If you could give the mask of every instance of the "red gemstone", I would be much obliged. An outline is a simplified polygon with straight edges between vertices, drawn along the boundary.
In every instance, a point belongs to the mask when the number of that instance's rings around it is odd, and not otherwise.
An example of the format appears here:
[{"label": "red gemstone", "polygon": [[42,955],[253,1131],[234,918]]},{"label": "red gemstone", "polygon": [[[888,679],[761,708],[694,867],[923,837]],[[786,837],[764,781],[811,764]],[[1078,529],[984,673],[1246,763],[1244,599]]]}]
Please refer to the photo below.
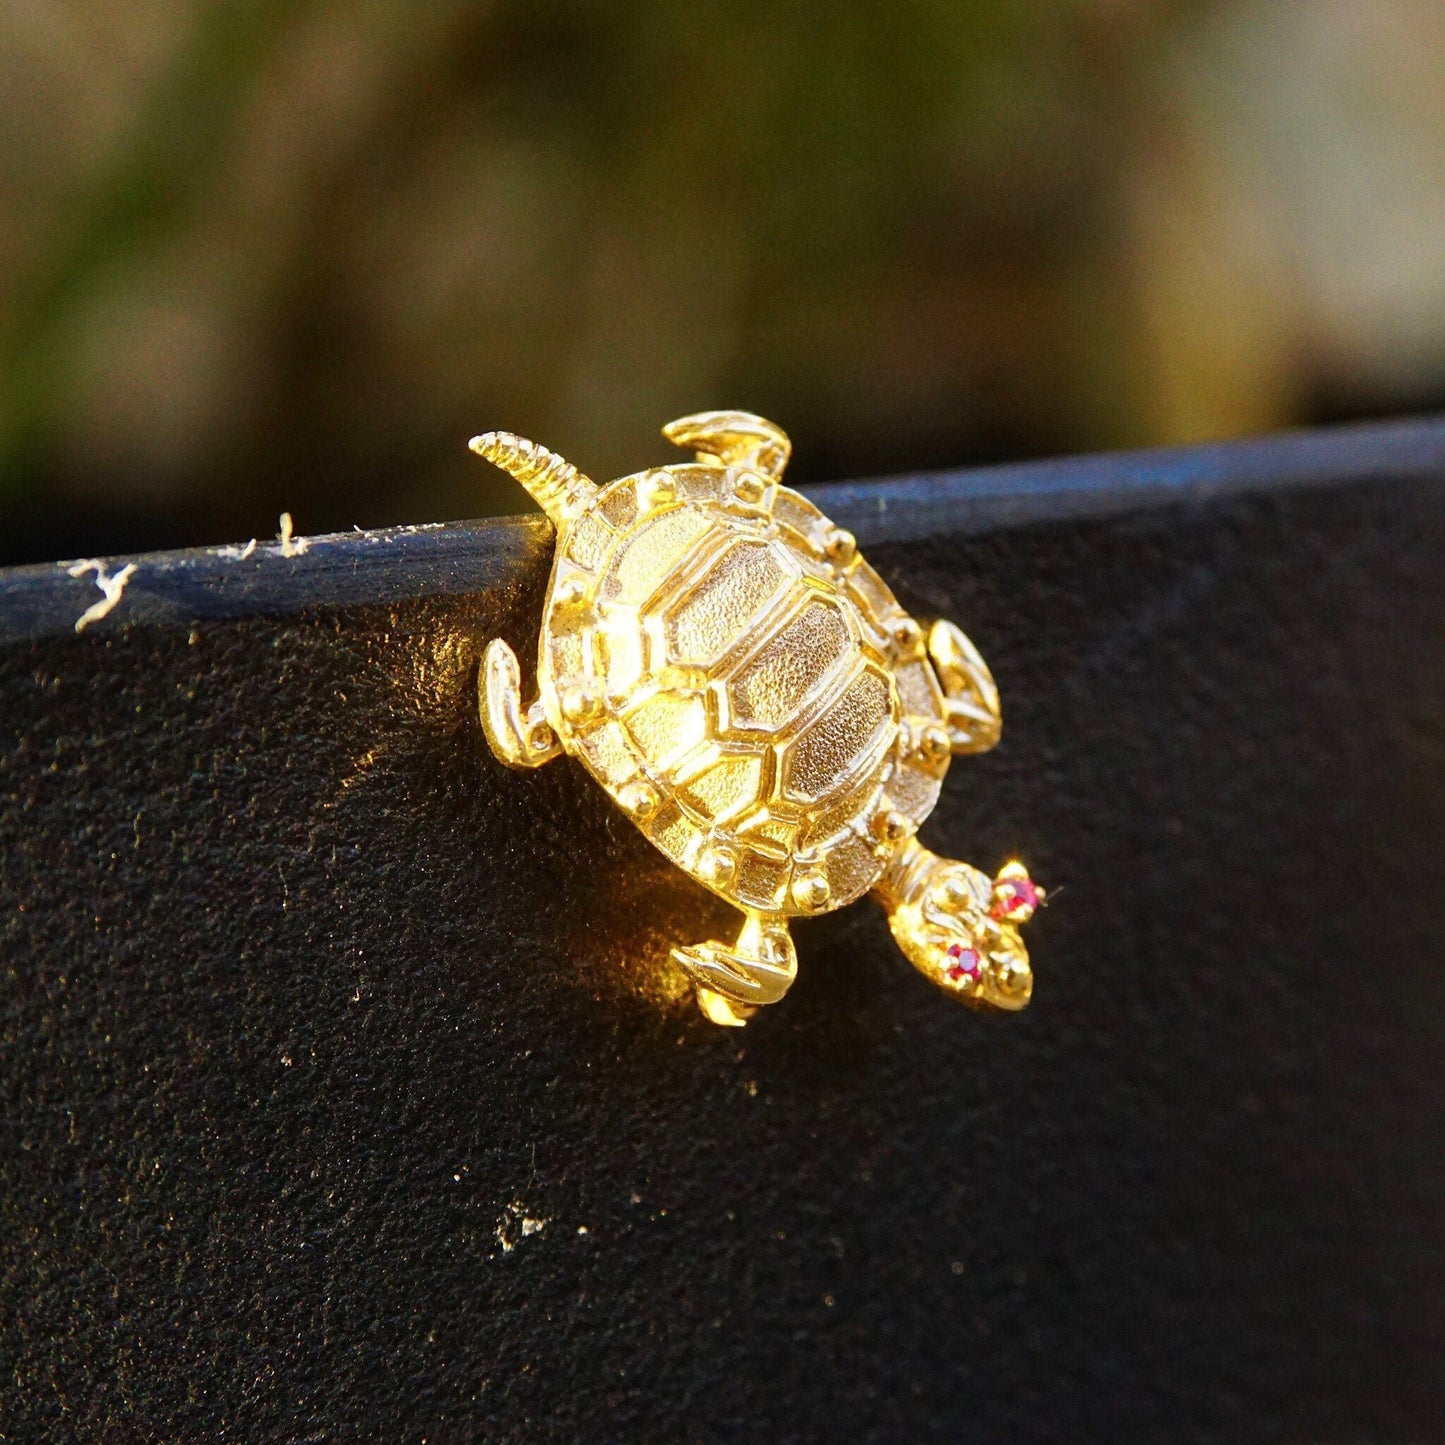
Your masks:
[{"label": "red gemstone", "polygon": [[977,978],[981,972],[981,959],[976,950],[956,943],[949,947],[946,956],[949,962],[945,969],[945,976],[951,981],[958,981],[964,977]]},{"label": "red gemstone", "polygon": [[999,893],[990,910],[994,917],[1000,918],[1021,907],[1037,909],[1039,902],[1038,890],[1032,880],[1026,877],[1004,879],[999,887]]}]

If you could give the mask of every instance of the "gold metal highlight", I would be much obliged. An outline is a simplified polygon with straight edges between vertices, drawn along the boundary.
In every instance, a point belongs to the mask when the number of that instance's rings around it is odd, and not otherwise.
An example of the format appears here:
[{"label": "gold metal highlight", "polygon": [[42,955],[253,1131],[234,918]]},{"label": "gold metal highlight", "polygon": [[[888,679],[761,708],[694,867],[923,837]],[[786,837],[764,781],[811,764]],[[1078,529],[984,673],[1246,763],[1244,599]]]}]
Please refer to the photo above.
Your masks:
[{"label": "gold metal highlight", "polygon": [[652,469],[598,487],[563,458],[507,432],[474,438],[472,449],[510,472],[533,495],[558,529],[557,556],[539,644],[536,697],[525,702],[517,658],[501,639],[488,645],[480,677],[482,719],[490,747],[509,767],[537,767],[563,751],[578,759],[657,847],[690,876],[743,912],[738,936],[675,948],[671,957],[693,982],[704,1014],[715,1022],[735,1026],[785,993],[797,972],[788,919],[839,908],[870,891],[885,907],[898,946],[925,976],[966,1003],[1014,1011],[1029,1001],[1033,978],[1019,931],[1044,897],[1020,863],[1010,863],[995,878],[927,851],[914,836],[936,803],[950,758],[991,748],[1000,733],[998,693],[986,665],[964,633],[944,620],[924,631],[857,551],[856,541],[780,480],[791,450],[782,429],[746,412],[706,412],[669,424],[665,436],[696,451],[697,462]]}]

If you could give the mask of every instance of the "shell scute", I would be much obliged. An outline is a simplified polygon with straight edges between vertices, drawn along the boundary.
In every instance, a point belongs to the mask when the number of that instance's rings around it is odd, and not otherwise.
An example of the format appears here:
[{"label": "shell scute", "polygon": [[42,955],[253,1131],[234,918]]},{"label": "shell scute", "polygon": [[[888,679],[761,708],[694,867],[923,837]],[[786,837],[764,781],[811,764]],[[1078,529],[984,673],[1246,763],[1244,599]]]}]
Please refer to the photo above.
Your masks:
[{"label": "shell scute", "polygon": [[615,530],[626,531],[638,517],[639,501],[636,487],[630,486],[612,489],[599,502],[598,511]]},{"label": "shell scute", "polygon": [[742,492],[750,477],[730,468],[699,465],[641,474],[612,484],[562,537],[556,573],[579,601],[553,606],[545,616],[542,650],[546,698],[582,682],[604,698],[602,715],[580,731],[559,718],[563,740],[613,794],[641,779],[657,794],[655,810],[634,820],[659,848],[706,886],[747,907],[791,913],[800,911],[792,896],[798,876],[826,878],[832,907],[851,901],[875,881],[883,862],[868,824],[896,790],[907,796],[909,817],[922,817],[936,794],[937,780],[913,776],[900,747],[902,717],[923,703],[934,713],[926,667],[913,677],[890,632],[905,614],[870,567],[854,556],[843,565],[826,550],[834,529],[810,502],[778,484]]},{"label": "shell scute", "polygon": [[622,600],[637,603],[649,596],[666,580],[689,549],[712,525],[704,511],[693,507],[675,506],[647,520],[629,534],[610,561],[604,576],[601,592],[604,601]]},{"label": "shell scute", "polygon": [[735,673],[726,684],[729,726],[733,728],[771,731],[791,721],[854,650],[855,642],[838,601],[821,593],[808,597],[800,611],[768,640],[764,647]]},{"label": "shell scute", "polygon": [[678,788],[678,800],[715,824],[728,822],[758,805],[766,758],[755,751],[723,754]]},{"label": "shell scute", "polygon": [[867,767],[887,746],[896,723],[896,698],[890,678],[880,668],[862,667],[827,709],[785,749],[784,796],[810,806],[840,789]]},{"label": "shell scute", "polygon": [[598,565],[616,539],[616,534],[599,512],[595,511],[582,515],[569,530],[567,537],[567,554],[585,569],[592,569]]},{"label": "shell scute", "polygon": [[643,756],[654,769],[663,770],[671,769],[700,744],[707,734],[708,719],[704,701],[701,696],[659,690],[627,713],[626,726]]},{"label": "shell scute", "polygon": [[775,520],[782,526],[794,532],[808,550],[821,553],[828,525],[827,520],[819,510],[803,497],[790,489],[779,487],[773,502],[772,511]]},{"label": "shell scute", "polygon": [[711,667],[745,635],[796,576],[776,547],[763,540],[741,539],[717,554],[698,583],[667,611],[664,627],[669,661],[677,665]]},{"label": "shell scute", "polygon": [[748,849],[741,858],[736,881],[736,889],[740,899],[754,907],[772,909],[781,907],[785,899],[791,872],[788,856],[768,854]]},{"label": "shell scute", "polygon": [[621,725],[609,719],[587,733],[582,744],[595,772],[615,789],[632,779],[638,772],[636,760],[626,741]]}]

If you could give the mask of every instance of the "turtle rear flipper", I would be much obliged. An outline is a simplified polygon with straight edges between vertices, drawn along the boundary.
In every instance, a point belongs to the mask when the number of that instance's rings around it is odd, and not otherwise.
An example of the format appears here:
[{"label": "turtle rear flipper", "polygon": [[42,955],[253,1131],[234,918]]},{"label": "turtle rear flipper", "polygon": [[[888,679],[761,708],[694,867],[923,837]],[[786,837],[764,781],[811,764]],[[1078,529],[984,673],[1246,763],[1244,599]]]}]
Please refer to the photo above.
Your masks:
[{"label": "turtle rear flipper", "polygon": [[736,1026],[745,1023],[758,1007],[780,1000],[793,981],[797,966],[796,954],[785,920],[749,912],[736,942],[731,946],[714,940],[672,950],[672,958],[695,983],[701,1009],[712,1022]]},{"label": "turtle rear flipper", "polygon": [[791,453],[791,442],[782,429],[766,419],[750,413],[733,411],[708,411],[673,420],[662,428],[663,435],[677,446],[695,448],[699,461],[747,466],[776,481],[781,478]]}]

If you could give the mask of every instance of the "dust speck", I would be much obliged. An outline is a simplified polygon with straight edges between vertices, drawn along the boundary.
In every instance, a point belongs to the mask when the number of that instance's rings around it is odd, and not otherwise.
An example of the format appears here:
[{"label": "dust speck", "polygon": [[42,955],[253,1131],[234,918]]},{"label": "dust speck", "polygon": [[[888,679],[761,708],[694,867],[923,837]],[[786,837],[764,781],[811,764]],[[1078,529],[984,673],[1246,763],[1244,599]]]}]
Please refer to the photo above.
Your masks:
[{"label": "dust speck", "polygon": [[278,538],[280,545],[280,550],[283,557],[295,557],[304,554],[309,545],[309,539],[302,537],[295,537],[292,517],[288,510],[280,513]]},{"label": "dust speck", "polygon": [[512,1253],[524,1239],[542,1233],[549,1222],[546,1218],[530,1215],[523,1200],[515,1200],[504,1207],[503,1214],[495,1229],[495,1235],[504,1253]]},{"label": "dust speck", "polygon": [[127,564],[113,575],[108,575],[102,562],[91,559],[76,563],[67,569],[67,575],[73,578],[79,578],[91,572],[95,574],[96,585],[103,594],[102,599],[91,606],[75,621],[74,629],[78,634],[91,624],[106,616],[119,605],[128,582],[137,569],[135,564]]}]

